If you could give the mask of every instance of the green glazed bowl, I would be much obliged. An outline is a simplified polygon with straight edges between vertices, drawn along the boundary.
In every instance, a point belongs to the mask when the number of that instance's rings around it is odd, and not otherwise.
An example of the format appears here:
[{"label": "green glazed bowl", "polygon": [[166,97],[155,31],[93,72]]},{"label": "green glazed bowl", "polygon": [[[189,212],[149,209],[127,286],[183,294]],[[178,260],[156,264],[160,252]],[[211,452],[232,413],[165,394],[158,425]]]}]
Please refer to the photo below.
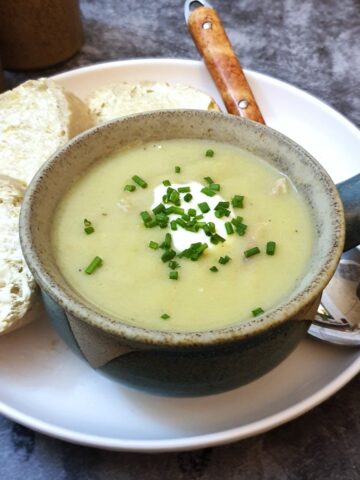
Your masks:
[{"label": "green glazed bowl", "polygon": [[[316,311],[322,291],[333,275],[343,249],[345,228],[342,204],[335,186],[325,171],[305,150],[289,139],[268,127],[229,115],[211,112],[190,110],[169,110],[139,114],[125,117],[92,129],[80,135],[56,153],[38,172],[28,189],[23,204],[20,221],[20,235],[24,256],[41,290],[49,318],[59,333],[72,349],[87,360],[91,366],[121,382],[153,392],[169,395],[204,395],[228,390],[250,382],[269,371],[285,359],[303,338]],[[306,273],[298,282],[291,294],[271,310],[260,316],[227,328],[189,333],[157,331],[129,325],[98,310],[73,291],[61,275],[54,260],[50,242],[50,229],[55,208],[73,180],[81,175],[94,162],[108,156],[113,150],[136,141],[157,141],[175,138],[197,138],[221,141],[239,146],[266,160],[290,178],[309,204],[316,231],[316,239],[310,264]]]}]

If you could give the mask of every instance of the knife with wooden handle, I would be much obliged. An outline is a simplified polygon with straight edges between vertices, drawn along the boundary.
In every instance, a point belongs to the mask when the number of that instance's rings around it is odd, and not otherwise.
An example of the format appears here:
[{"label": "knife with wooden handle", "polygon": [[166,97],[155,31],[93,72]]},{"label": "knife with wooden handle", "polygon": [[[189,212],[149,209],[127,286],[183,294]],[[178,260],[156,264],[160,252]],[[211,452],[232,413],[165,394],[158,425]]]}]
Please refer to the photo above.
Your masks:
[{"label": "knife with wooden handle", "polygon": [[263,117],[248,83],[239,61],[232,47],[219,17],[216,12],[209,3],[203,0],[199,1],[195,0],[186,0],[184,8],[185,16],[189,29],[195,44],[204,60],[208,70],[213,79],[222,98],[228,112],[260,123],[265,124]]}]

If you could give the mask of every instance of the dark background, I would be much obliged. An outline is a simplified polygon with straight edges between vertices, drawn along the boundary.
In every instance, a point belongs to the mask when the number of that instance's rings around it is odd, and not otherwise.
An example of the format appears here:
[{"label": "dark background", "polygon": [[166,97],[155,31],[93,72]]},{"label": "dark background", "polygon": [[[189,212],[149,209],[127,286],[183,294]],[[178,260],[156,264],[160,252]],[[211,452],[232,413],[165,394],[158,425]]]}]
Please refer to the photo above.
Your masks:
[{"label": "dark background", "polygon": [[[265,434],[230,445],[191,452],[152,455],[144,454],[109,452],[68,444],[31,431],[0,416],[0,480],[54,480],[173,479],[202,479],[206,480],[231,479],[274,479],[335,480],[360,479],[360,375],[352,382],[323,404],[300,418]],[[360,125],[360,0],[355,0],[212,0],[212,4],[218,11],[243,66],[284,80],[318,97],[335,108],[356,124]],[[85,32],[85,42],[80,52],[68,62],[58,67],[38,72],[6,73],[8,86],[14,86],[27,79],[47,75],[103,61],[150,57],[199,58],[185,25],[183,14],[183,2],[178,0],[139,1],[101,0],[80,0]]]}]

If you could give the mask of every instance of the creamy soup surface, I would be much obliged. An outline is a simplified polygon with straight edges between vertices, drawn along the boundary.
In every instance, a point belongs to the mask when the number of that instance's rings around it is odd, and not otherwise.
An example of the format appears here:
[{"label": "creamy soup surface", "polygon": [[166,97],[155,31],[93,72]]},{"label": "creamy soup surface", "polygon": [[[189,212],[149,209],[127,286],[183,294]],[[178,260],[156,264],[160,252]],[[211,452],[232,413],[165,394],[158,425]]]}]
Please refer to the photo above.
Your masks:
[{"label": "creamy soup surface", "polygon": [[[83,298],[102,311],[133,325],[161,330],[192,331],[225,327],[250,318],[270,309],[289,294],[306,270],[313,247],[314,228],[309,210],[305,202],[288,179],[264,161],[236,147],[212,141],[183,139],[136,145],[121,150],[95,164],[71,186],[57,208],[52,226],[52,242],[55,259],[65,279]],[[188,202],[184,201],[185,192],[180,193],[180,208],[196,210],[196,216],[202,214],[197,204],[206,202],[211,210],[196,222],[213,222],[217,233],[224,239],[213,245],[203,228],[193,233],[178,225],[176,231],[171,229],[170,222],[166,228],[146,228],[140,213],[146,211],[154,218],[152,209],[161,203],[168,187],[163,185],[163,180],[170,180],[172,188],[189,187],[193,198]],[[196,261],[178,255],[195,242],[207,243],[208,247]],[[162,255],[170,249],[156,247],[164,242],[166,233],[171,233],[171,248],[178,256],[166,262],[162,261]],[[235,232],[228,235],[225,224],[238,216],[242,218],[242,236]],[[219,201],[230,201],[230,205],[221,218],[216,217],[214,209]],[[95,257],[101,257],[102,263],[89,274],[84,271]],[[235,194],[243,197],[243,208],[233,207],[231,201]],[[143,189],[131,179],[136,174],[148,184]],[[267,242],[275,242],[276,246],[273,256],[266,253]],[[243,253],[257,246],[260,252],[247,258]],[[210,197],[200,191],[204,187],[211,187],[216,195]],[[90,235],[84,231],[84,218],[91,222]],[[177,221],[181,214],[168,214],[170,221]],[[137,186],[135,191],[124,191],[125,185]],[[230,257],[226,264],[219,263],[219,258]],[[170,272],[177,272],[178,279],[169,278]],[[205,156],[209,149],[213,151],[213,156]],[[221,188],[212,186],[208,177]],[[164,204],[167,209],[172,206],[172,202]],[[179,266],[175,268],[169,261],[176,262]]]}]

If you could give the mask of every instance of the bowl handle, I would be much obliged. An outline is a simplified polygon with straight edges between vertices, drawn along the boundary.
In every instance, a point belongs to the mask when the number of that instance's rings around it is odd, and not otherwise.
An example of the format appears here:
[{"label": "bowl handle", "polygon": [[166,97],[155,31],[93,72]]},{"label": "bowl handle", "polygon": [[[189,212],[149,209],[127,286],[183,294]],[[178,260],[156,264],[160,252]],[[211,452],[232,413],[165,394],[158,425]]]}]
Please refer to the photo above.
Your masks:
[{"label": "bowl handle", "polygon": [[350,250],[360,244],[360,173],[349,179],[336,185],[344,207],[346,227],[344,251]]}]

